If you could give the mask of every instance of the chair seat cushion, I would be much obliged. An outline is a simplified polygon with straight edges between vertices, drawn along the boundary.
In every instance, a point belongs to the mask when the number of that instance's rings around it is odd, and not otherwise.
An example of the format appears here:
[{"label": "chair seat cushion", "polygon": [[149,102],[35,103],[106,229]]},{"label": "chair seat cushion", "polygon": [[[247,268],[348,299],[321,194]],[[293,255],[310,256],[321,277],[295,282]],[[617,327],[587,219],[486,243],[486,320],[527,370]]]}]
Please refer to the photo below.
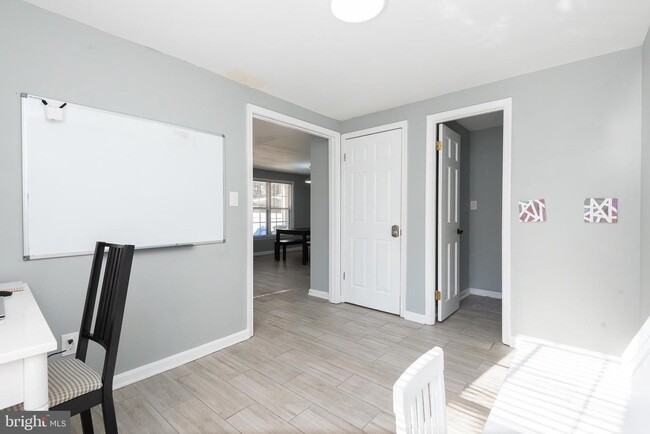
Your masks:
[{"label": "chair seat cushion", "polygon": [[[63,359],[48,363],[48,399],[50,408],[102,387],[101,377],[83,362],[75,358]],[[5,409],[11,411],[24,411],[23,404],[21,403]]]},{"label": "chair seat cushion", "polygon": [[101,377],[83,362],[75,358],[56,360],[48,364],[48,390],[49,406],[52,407],[98,389],[102,387]]}]

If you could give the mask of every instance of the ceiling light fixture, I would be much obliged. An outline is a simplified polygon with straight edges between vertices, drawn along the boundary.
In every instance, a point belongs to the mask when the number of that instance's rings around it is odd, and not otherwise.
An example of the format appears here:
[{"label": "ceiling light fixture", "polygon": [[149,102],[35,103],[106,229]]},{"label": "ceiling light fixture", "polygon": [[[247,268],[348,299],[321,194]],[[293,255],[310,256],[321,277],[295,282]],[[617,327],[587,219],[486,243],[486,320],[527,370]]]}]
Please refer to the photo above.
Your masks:
[{"label": "ceiling light fixture", "polygon": [[385,5],[385,0],[332,0],[331,5],[331,10],[334,16],[342,21],[350,23],[361,23],[372,19],[381,13]]}]

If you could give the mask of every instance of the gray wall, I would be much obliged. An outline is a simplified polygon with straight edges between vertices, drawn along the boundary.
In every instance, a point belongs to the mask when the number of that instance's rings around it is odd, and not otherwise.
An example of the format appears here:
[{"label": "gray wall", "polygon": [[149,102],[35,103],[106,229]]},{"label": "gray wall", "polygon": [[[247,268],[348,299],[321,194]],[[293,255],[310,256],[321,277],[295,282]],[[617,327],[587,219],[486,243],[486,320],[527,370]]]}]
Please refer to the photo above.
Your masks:
[{"label": "gray wall", "polygon": [[477,200],[479,209],[469,212],[469,287],[491,291],[501,292],[502,274],[501,266],[502,222],[502,183],[503,127],[471,131],[470,151],[469,200]]},{"label": "gray wall", "polygon": [[[620,353],[639,326],[640,245],[639,232],[640,223],[641,89],[641,48],[636,48],[505,80],[345,121],[342,126],[345,133],[403,120],[408,120],[409,146],[408,191],[409,215],[406,229],[412,234],[422,234],[424,229],[425,149],[426,115],[512,96],[513,104],[512,199],[509,205],[512,220],[511,239],[512,333],[528,335],[613,353]],[[424,236],[410,236],[408,244],[407,310],[424,314]],[[582,205],[584,197],[619,197],[620,221],[615,225],[588,225],[582,222]],[[545,224],[517,224],[517,199],[538,198],[547,199],[549,218]]]},{"label": "gray wall", "polygon": [[641,267],[642,276],[641,299],[641,321],[645,320],[650,314],[650,30],[649,30],[643,46],[642,93],[643,102],[642,131],[643,148],[642,153],[642,222],[641,232],[642,234]]},{"label": "gray wall", "polygon": [[460,287],[461,291],[469,288],[470,284],[470,212],[469,208],[470,186],[470,174],[471,170],[470,163],[470,132],[455,121],[444,123],[446,125],[461,136],[461,154],[460,177],[460,227],[464,231],[460,238],[459,278]]},{"label": "gray wall", "polygon": [[312,179],[311,188],[311,224],[310,288],[318,291],[329,292],[329,173],[328,140],[313,136],[311,146],[311,175]]},{"label": "gray wall", "polygon": [[226,138],[226,190],[240,192],[240,207],[226,207],[226,244],[138,251],[135,256],[117,368],[119,373],[246,329],[246,272],[247,206],[245,147],[246,103],[252,103],[335,130],[341,129],[339,122],[238,84],[182,61],[99,31],[16,0],[3,0],[0,4],[0,183],[0,281],[23,280],[29,283],[40,306],[58,341],[61,334],[78,331],[91,261],[89,256],[22,262],[21,138],[20,91],[224,134]]},{"label": "gray wall", "polygon": [[[309,227],[310,223],[310,186],[304,182],[310,176],[297,174],[287,173],[258,169],[253,169],[253,177],[257,179],[282,181],[289,182],[293,182],[293,199],[294,227]],[[274,239],[254,239],[254,253],[274,251]]]}]

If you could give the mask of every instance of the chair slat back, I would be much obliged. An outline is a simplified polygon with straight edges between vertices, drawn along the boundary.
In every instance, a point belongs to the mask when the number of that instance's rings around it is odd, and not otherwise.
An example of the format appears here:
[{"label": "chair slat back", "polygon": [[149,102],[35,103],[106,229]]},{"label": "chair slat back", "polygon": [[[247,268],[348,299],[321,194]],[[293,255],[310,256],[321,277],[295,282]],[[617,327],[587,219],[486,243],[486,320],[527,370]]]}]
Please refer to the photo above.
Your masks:
[{"label": "chair slat back", "polygon": [[[82,319],[79,342],[76,357],[85,362],[89,340],[96,342],[105,349],[103,380],[106,388],[107,382],[112,383],[126,299],[134,251],[134,245],[119,245],[102,242],[97,242],[95,250]],[[101,291],[98,291],[100,285],[101,279]],[[97,304],[98,292],[99,300]]]},{"label": "chair slat back", "polygon": [[396,418],[396,433],[446,434],[446,425],[444,373],[444,359],[443,350],[438,347],[434,347],[417,360],[402,374],[393,387],[393,407]]}]

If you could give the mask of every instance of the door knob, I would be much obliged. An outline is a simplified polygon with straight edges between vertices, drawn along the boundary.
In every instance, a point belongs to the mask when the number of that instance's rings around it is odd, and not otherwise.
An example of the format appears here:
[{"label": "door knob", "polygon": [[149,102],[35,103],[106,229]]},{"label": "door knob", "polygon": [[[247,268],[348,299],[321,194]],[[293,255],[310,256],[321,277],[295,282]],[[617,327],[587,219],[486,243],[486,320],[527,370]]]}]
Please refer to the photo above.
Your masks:
[{"label": "door knob", "polygon": [[393,225],[391,229],[391,233],[392,237],[396,237],[395,238],[399,237],[400,233],[400,230],[399,225]]},{"label": "door knob", "polygon": [[464,231],[459,228],[458,228],[456,232],[457,232],[458,235],[461,235]]}]

